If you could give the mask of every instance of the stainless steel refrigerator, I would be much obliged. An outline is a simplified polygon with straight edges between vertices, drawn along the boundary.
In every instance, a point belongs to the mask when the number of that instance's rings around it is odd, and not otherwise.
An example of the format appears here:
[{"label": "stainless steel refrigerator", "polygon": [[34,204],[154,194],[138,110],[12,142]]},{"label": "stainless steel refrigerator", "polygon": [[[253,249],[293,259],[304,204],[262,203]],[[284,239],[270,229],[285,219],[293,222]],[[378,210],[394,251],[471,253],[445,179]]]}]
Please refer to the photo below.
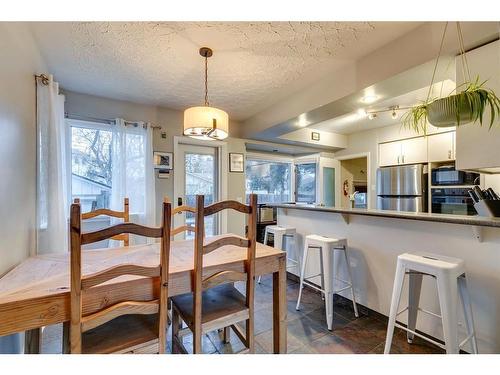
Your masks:
[{"label": "stainless steel refrigerator", "polygon": [[427,180],[428,176],[427,169],[427,165],[421,164],[415,164],[413,165],[385,167],[377,169],[377,208],[383,210],[391,210],[415,212],[427,212]]}]

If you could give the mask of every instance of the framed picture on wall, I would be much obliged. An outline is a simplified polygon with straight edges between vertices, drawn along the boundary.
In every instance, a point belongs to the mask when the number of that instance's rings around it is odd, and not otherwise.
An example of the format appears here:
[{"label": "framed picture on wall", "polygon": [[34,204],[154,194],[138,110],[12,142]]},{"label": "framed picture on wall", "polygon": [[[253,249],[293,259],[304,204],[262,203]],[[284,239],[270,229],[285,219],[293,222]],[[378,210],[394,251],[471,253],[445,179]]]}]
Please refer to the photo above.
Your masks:
[{"label": "framed picture on wall", "polygon": [[229,172],[236,172],[243,173],[244,171],[244,154],[242,153],[229,153]]},{"label": "framed picture on wall", "polygon": [[154,168],[156,169],[165,170],[169,170],[173,169],[173,153],[169,152],[154,152],[153,158]]}]

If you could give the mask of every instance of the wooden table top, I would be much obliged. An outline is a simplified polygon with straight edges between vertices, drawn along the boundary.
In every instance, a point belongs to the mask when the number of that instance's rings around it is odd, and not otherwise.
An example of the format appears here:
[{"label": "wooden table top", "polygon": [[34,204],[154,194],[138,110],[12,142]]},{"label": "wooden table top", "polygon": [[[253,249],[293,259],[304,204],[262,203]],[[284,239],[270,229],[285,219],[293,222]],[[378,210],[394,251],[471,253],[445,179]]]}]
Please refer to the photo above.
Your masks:
[{"label": "wooden table top", "polygon": [[[69,293],[69,253],[52,253],[28,258],[1,278],[0,279],[0,305],[8,303],[36,298],[40,298]],[[131,263],[146,266],[154,266],[159,264],[159,243],[154,244],[91,250],[84,250],[82,254],[82,274],[85,275],[100,271],[119,264]],[[183,240],[181,241],[172,241],[169,270],[170,277],[191,271],[193,267],[193,240]],[[212,268],[241,262],[246,259],[246,248],[237,247],[232,245],[223,247],[204,256],[204,267],[208,272]],[[269,257],[273,258],[283,256],[283,251],[258,243],[257,242],[256,253],[256,274],[267,273],[258,266],[264,259]],[[107,282],[109,284],[117,283],[141,277],[135,276],[122,276]],[[230,234],[207,238],[207,243]]]}]

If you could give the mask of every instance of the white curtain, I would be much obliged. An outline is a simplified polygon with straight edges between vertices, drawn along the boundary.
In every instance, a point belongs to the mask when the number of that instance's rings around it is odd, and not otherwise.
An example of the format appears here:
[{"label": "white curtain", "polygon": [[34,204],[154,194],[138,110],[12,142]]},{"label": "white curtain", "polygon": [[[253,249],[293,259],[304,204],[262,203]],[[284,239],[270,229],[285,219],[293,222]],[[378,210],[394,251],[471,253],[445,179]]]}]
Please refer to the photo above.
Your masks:
[{"label": "white curtain", "polygon": [[37,120],[38,142],[38,162],[37,217],[37,253],[41,254],[51,252],[63,252],[68,250],[68,223],[69,207],[68,203],[70,198],[68,189],[69,185],[67,171],[67,154],[66,131],[64,115],[64,96],[59,94],[59,86],[50,74],[48,84],[37,83]]},{"label": "white curtain", "polygon": [[[150,125],[141,122],[130,123],[118,118],[113,129],[112,148],[112,172],[111,210],[122,210],[124,197],[129,197],[130,221],[150,226],[155,226],[155,195],[153,161],[152,129]],[[131,236],[131,244],[145,242],[134,236]],[[117,241],[110,241],[110,246],[118,246]]]}]

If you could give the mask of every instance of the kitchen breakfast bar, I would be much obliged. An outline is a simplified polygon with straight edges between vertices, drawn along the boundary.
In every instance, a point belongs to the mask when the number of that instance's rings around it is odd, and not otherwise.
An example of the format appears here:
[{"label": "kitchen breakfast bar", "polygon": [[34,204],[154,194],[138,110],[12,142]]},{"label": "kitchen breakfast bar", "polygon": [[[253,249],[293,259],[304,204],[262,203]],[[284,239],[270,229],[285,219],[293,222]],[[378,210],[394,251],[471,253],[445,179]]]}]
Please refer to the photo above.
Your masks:
[{"label": "kitchen breakfast bar", "polygon": [[[287,244],[288,257],[301,261],[305,236],[312,234],[346,239],[349,247],[349,261],[351,265],[356,302],[385,315],[389,315],[397,259],[398,255],[405,253],[425,252],[463,259],[465,263],[468,289],[471,297],[475,329],[480,353],[499,353],[500,346],[500,218],[389,211],[369,209],[350,209],[298,204],[273,204],[277,209],[277,222],[279,226],[296,228],[297,245]],[[440,314],[436,282],[432,277],[424,277],[419,307]],[[426,314],[418,314],[417,330],[440,340],[444,338],[440,319]],[[305,275],[317,275],[320,265],[319,252],[310,252]],[[344,260],[336,257],[335,266],[342,280],[347,278]],[[460,308],[458,317],[460,340],[466,337],[463,313]],[[399,309],[404,309],[408,300],[408,281],[406,279]],[[299,267],[289,264],[288,270],[299,277]],[[406,312],[398,317],[398,321],[407,324]],[[338,293],[347,298],[351,298],[349,290]],[[319,285],[319,278],[310,280]],[[470,353],[470,348],[467,343],[464,349]]]}]

